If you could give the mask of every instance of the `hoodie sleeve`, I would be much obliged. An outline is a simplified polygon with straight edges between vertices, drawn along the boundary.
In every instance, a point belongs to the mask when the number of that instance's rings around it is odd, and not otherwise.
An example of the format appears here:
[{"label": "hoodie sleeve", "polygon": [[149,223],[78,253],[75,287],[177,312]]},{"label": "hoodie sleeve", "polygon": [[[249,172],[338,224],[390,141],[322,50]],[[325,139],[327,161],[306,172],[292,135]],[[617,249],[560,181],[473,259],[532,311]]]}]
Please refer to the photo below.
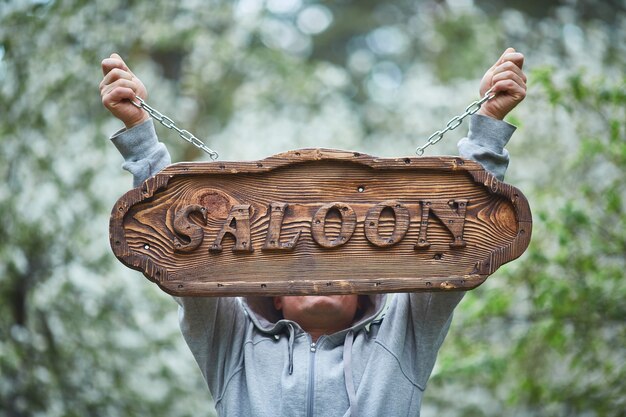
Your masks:
[{"label": "hoodie sleeve", "polygon": [[[229,373],[236,369],[240,357],[239,352],[242,342],[235,340],[239,338],[243,340],[243,334],[246,327],[246,317],[237,299],[233,298],[201,297],[173,297],[179,305],[179,322],[182,333],[214,397],[218,396],[222,389],[222,381],[226,380]],[[165,145],[159,141],[155,131],[153,121],[150,119],[128,130],[123,129],[112,135],[111,140],[124,158],[123,168],[133,174],[133,187],[139,186],[143,181],[157,173],[171,163],[170,155]]]},{"label": "hoodie sleeve", "polygon": [[516,127],[506,122],[481,115],[476,114],[471,116],[469,123],[469,132],[467,137],[461,139],[458,143],[459,155],[466,158],[473,160],[479,163],[488,171],[502,181],[508,166],[509,160],[509,154],[505,147],[516,129]]},{"label": "hoodie sleeve", "polygon": [[[396,294],[389,310],[394,324],[388,324],[398,328],[388,334],[393,335],[387,343],[396,343],[394,349],[405,369],[406,373],[414,376],[419,385],[424,388],[434,366],[438,352],[448,332],[452,319],[454,309],[465,295],[464,291],[426,293]],[[470,127],[468,136],[460,140],[458,144],[460,155],[478,162],[488,171],[495,175],[498,179],[503,180],[509,161],[509,153],[504,149],[516,128],[506,122],[479,115],[473,115],[470,120]],[[406,317],[407,322],[398,317]]]},{"label": "hoodie sleeve", "polygon": [[239,300],[231,297],[173,297],[178,303],[179,324],[182,334],[198,365],[214,399],[221,397],[231,376],[241,368],[242,364],[245,335],[249,320]]},{"label": "hoodie sleeve", "polygon": [[133,187],[139,186],[143,181],[157,173],[171,163],[171,159],[168,151],[164,144],[158,141],[154,126],[152,119],[148,120],[130,129],[121,129],[112,136],[111,140],[123,157],[125,161],[121,167],[133,174]]}]

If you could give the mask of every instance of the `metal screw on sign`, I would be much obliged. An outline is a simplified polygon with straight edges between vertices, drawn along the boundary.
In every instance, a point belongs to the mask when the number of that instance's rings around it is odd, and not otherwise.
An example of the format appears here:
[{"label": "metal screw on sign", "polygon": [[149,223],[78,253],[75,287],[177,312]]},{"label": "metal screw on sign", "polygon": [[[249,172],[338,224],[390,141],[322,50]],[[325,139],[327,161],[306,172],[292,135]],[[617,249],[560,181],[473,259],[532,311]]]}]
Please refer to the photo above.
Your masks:
[{"label": "metal screw on sign", "polygon": [[153,118],[159,122],[168,129],[172,129],[178,132],[181,138],[207,153],[212,160],[216,160],[219,156],[219,154],[208,147],[191,133],[185,129],[181,129],[175,124],[173,120],[158,111],[147,104],[143,99],[138,96],[134,96],[138,102],[132,101],[130,102],[137,107],[145,110]]},{"label": "metal screw on sign", "polygon": [[451,119],[443,130],[439,130],[435,132],[429,137],[424,145],[416,148],[415,152],[418,156],[422,156],[426,148],[432,145],[434,145],[441,140],[446,132],[456,129],[458,126],[462,124],[464,118],[477,112],[485,102],[493,98],[496,94],[492,94],[492,89],[489,89],[482,98],[472,103],[466,108],[464,113]]}]

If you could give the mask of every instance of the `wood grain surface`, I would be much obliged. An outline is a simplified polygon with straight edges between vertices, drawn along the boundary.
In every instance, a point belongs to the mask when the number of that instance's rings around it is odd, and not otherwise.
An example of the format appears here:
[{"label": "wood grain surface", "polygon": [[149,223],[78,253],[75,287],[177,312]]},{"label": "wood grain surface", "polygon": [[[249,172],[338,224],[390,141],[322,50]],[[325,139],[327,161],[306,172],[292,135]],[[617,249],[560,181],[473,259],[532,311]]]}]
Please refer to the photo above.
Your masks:
[{"label": "wood grain surface", "polygon": [[474,162],[457,157],[403,158],[378,158],[354,152],[325,149],[301,149],[280,154],[260,161],[240,162],[179,163],[170,166],[120,198],[112,210],[110,225],[110,243],[115,254],[125,265],[140,271],[167,293],[182,296],[210,296],[361,293],[451,290],[468,290],[478,286],[501,265],[520,256],[530,243],[532,220],[528,202],[519,190],[498,180]]}]

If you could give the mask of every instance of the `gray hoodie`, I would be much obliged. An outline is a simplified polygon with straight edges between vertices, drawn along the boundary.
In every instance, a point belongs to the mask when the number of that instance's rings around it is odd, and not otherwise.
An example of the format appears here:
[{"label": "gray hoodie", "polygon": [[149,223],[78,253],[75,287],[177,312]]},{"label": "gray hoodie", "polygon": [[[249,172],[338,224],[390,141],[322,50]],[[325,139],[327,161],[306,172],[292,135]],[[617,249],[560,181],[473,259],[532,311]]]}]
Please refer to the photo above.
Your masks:
[{"label": "gray hoodie", "polygon": [[[275,310],[270,297],[227,298],[197,297],[178,298],[180,325],[184,337],[196,360],[214,398],[216,410],[220,416],[324,416],[419,416],[422,397],[439,349],[448,331],[454,309],[463,296],[464,292],[432,292],[361,296],[361,305],[352,327],[333,334],[321,336],[316,342],[295,322],[285,319]],[[469,134],[459,142],[460,155],[477,161],[502,180],[508,164],[508,153],[504,148],[515,128],[509,124],[478,115],[472,115]],[[158,142],[151,120],[138,126],[116,133],[111,139],[125,159],[123,167],[134,175],[135,186],[170,164],[170,157],[164,145]]]}]

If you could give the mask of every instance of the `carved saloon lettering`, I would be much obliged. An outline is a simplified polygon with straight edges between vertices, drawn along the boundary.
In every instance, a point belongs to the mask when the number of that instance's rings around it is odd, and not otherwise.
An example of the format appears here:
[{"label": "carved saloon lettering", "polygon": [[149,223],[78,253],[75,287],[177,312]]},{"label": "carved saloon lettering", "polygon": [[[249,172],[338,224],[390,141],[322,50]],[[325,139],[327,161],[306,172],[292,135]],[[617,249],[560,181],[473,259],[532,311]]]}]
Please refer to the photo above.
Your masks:
[{"label": "carved saloon lettering", "polygon": [[464,199],[458,199],[454,200],[435,200],[421,201],[421,213],[420,232],[418,242],[415,247],[416,250],[430,247],[430,243],[427,239],[427,233],[429,214],[431,211],[442,223],[453,236],[453,242],[449,243],[451,248],[461,248],[466,246],[466,242],[464,241],[462,236],[468,200]]},{"label": "carved saloon lettering", "polygon": [[[394,200],[389,200],[378,204],[368,210],[365,220],[364,226],[366,238],[374,245],[380,247],[386,247],[394,245],[403,239],[409,228],[410,222],[409,210],[403,205]],[[393,211],[395,218],[395,225],[392,234],[389,238],[382,237],[379,233],[379,222],[381,214],[385,208],[389,208]]]},{"label": "carved saloon lettering", "polygon": [[189,216],[193,213],[200,213],[205,224],[207,219],[207,211],[205,207],[195,204],[186,206],[182,209],[176,212],[173,223],[174,229],[179,236],[174,237],[174,246],[176,251],[181,252],[191,252],[199,247],[203,240],[204,232],[202,227],[190,221]]},{"label": "carved saloon lettering", "polygon": [[270,216],[270,221],[264,246],[261,248],[264,250],[290,250],[294,249],[296,243],[300,237],[301,231],[298,231],[296,235],[289,241],[284,243],[280,243],[280,238],[283,220],[288,204],[286,203],[271,203],[269,208]]},{"label": "carved saloon lettering", "polygon": [[[395,200],[387,200],[370,207],[364,218],[363,227],[365,237],[372,245],[383,248],[392,246],[403,240],[411,225],[409,207]],[[418,224],[419,228],[418,240],[414,247],[415,251],[429,248],[431,244],[428,239],[428,227],[430,218],[436,217],[451,235],[453,240],[448,244],[452,248],[462,248],[466,246],[463,235],[468,199],[441,200],[432,199],[419,201],[421,212]],[[336,202],[322,205],[311,218],[311,236],[314,242],[324,248],[335,248],[346,244],[355,232],[357,224],[357,215],[354,209],[346,203]],[[218,253],[223,250],[222,241],[227,234],[234,238],[233,252],[245,253],[253,251],[251,235],[250,212],[251,204],[233,205],[209,249],[211,252]],[[173,241],[175,252],[192,252],[202,244],[205,232],[204,227],[191,220],[191,216],[197,213],[206,226],[209,213],[205,207],[195,204],[182,207],[174,213],[173,227],[175,234]],[[290,204],[282,202],[272,202],[268,208],[269,222],[262,251],[289,251],[294,249],[301,236],[302,230],[298,230],[292,238],[284,242],[280,242],[284,219]],[[379,229],[381,215],[385,209],[392,210],[394,217],[394,226],[390,236],[382,236]],[[326,232],[327,217],[333,211],[339,214],[340,228],[338,235],[332,239]]]},{"label": "carved saloon lettering", "polygon": [[252,252],[253,250],[251,243],[250,222],[250,204],[245,204],[241,205],[235,205],[232,207],[228,216],[211,247],[210,250],[216,252],[222,252],[222,241],[226,234],[232,235],[235,239],[235,243],[232,250],[235,252]]},{"label": "carved saloon lettering", "polygon": [[[324,205],[316,212],[312,219],[311,232],[313,240],[322,247],[331,248],[343,245],[348,241],[354,232],[356,227],[356,214],[352,208],[348,205],[343,203],[336,202]],[[331,210],[335,210],[340,214],[341,220],[341,229],[338,235],[335,239],[329,239],[325,232],[325,225],[328,214]]]}]

